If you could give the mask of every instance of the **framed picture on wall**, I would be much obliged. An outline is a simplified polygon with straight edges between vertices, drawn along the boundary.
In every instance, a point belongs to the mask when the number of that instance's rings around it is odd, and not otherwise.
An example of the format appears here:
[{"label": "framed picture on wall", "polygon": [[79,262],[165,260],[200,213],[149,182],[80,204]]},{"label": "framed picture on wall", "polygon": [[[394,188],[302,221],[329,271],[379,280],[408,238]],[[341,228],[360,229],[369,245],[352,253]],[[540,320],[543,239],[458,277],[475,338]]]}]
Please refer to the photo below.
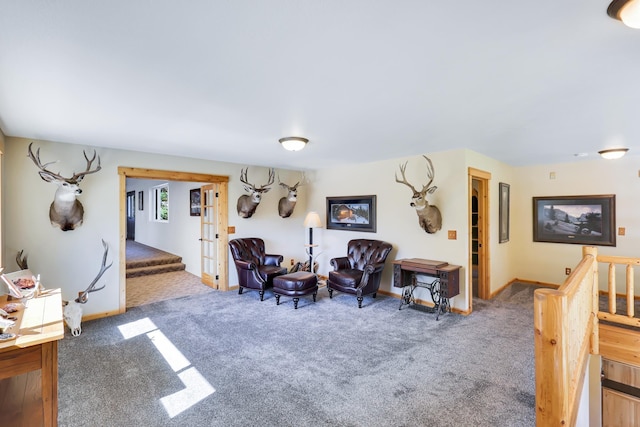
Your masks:
[{"label": "framed picture on wall", "polygon": [[583,196],[533,197],[533,240],[539,242],[563,243],[589,245],[616,246],[615,221],[615,195],[591,195]]},{"label": "framed picture on wall", "polygon": [[190,190],[190,216],[201,216],[201,193],[199,188]]},{"label": "framed picture on wall", "polygon": [[142,211],[144,207],[143,194],[144,194],[143,191],[139,191],[138,194],[138,210]]},{"label": "framed picture on wall", "polygon": [[327,229],[360,231],[371,232],[376,232],[376,195],[367,195],[365,196],[331,197],[326,197],[327,221]]},{"label": "framed picture on wall", "polygon": [[510,185],[505,183],[499,183],[499,243],[504,243],[509,241],[510,207]]}]

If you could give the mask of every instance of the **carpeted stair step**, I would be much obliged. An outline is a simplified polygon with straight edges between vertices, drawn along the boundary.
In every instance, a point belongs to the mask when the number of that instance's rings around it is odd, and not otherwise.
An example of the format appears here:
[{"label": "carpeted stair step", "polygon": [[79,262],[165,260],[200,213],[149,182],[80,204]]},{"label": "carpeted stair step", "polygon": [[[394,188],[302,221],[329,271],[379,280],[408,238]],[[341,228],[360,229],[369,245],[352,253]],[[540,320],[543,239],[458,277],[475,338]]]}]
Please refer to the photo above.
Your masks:
[{"label": "carpeted stair step", "polygon": [[126,277],[128,278],[144,276],[177,271],[185,270],[185,264],[180,262],[175,262],[173,263],[166,263],[151,265],[147,265],[139,267],[133,268],[127,268],[126,273]]},{"label": "carpeted stair step", "polygon": [[131,261],[127,261],[126,266],[126,270],[150,266],[154,266],[167,264],[182,263],[182,257],[175,255],[167,254],[167,256],[157,257],[148,259],[144,259]]}]

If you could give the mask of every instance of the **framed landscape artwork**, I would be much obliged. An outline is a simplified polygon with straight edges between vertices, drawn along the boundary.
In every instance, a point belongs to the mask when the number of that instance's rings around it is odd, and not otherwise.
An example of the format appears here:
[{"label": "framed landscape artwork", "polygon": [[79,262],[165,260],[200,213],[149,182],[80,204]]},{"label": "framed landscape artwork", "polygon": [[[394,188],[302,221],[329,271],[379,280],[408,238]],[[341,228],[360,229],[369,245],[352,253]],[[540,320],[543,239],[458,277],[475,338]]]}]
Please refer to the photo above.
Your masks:
[{"label": "framed landscape artwork", "polygon": [[376,232],[376,195],[367,195],[365,196],[335,197],[326,197],[327,221],[327,229],[346,230],[369,232]]},{"label": "framed landscape artwork", "polygon": [[615,195],[593,195],[585,196],[533,197],[533,240],[539,242],[563,243],[589,245],[610,246],[616,246],[615,221]]},{"label": "framed landscape artwork", "polygon": [[201,197],[200,188],[190,190],[190,216],[201,216]]}]

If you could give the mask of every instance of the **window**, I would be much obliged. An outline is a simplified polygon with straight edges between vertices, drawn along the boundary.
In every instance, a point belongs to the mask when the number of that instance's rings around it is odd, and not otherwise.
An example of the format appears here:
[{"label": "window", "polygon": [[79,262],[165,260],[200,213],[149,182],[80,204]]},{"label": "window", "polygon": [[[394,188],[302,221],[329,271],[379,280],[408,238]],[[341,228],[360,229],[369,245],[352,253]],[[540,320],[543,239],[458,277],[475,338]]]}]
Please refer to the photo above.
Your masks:
[{"label": "window", "polygon": [[151,214],[151,220],[156,221],[163,222],[167,222],[169,219],[169,187],[168,183],[167,183],[151,188],[151,207],[152,205]]}]

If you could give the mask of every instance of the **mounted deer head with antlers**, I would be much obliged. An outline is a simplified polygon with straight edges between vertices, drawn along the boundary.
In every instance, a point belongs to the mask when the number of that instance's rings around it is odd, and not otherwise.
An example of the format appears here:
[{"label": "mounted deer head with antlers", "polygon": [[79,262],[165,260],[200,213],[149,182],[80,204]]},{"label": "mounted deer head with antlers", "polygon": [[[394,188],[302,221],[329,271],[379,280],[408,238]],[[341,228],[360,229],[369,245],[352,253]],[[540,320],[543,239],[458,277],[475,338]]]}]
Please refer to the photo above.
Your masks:
[{"label": "mounted deer head with antlers", "polygon": [[63,316],[65,321],[70,329],[72,336],[78,336],[81,334],[82,308],[81,304],[85,304],[88,300],[89,294],[103,289],[106,285],[96,288],[96,284],[102,276],[113,264],[113,262],[106,266],[106,264],[108,253],[108,244],[102,239],[104,250],[101,267],[97,275],[85,290],[78,293],[78,297],[72,301],[65,301],[64,303]]},{"label": "mounted deer head with antlers", "polygon": [[39,157],[40,149],[38,148],[34,156],[32,148],[33,143],[29,143],[28,156],[40,170],[39,175],[44,181],[54,183],[58,186],[54,199],[50,207],[49,215],[52,226],[57,226],[63,231],[73,230],[82,225],[84,210],[82,205],[76,197],[81,194],[80,183],[86,175],[98,172],[101,168],[99,155],[97,158],[97,164],[95,168],[91,169],[93,163],[96,159],[97,154],[94,149],[93,157],[90,160],[84,150],[83,152],[87,163],[85,172],[75,173],[71,178],[66,178],[57,173],[47,170],[47,166],[57,162],[57,161],[42,164]]},{"label": "mounted deer head with antlers", "polygon": [[396,172],[395,178],[396,182],[407,185],[413,191],[411,206],[415,207],[418,217],[420,226],[428,233],[433,234],[442,228],[442,218],[439,209],[435,206],[429,204],[426,198],[426,194],[431,194],[438,188],[435,186],[431,186],[434,176],[433,164],[429,158],[423,155],[427,162],[427,176],[429,180],[427,184],[423,186],[421,191],[417,191],[406,179],[405,174],[407,162],[400,166],[402,180],[398,180]]},{"label": "mounted deer head with antlers", "polygon": [[304,185],[305,177],[304,173],[303,173],[301,181],[296,182],[293,186],[290,186],[285,183],[281,182],[278,175],[279,185],[287,190],[287,196],[283,197],[279,200],[278,209],[279,214],[281,218],[286,218],[290,217],[294,210],[297,200],[297,190],[298,186]]},{"label": "mounted deer head with antlers", "polygon": [[261,200],[262,194],[267,192],[270,190],[270,186],[274,183],[275,172],[273,168],[270,169],[269,174],[269,180],[267,184],[257,187],[247,181],[247,173],[248,167],[241,170],[240,180],[242,183],[245,190],[251,194],[249,195],[243,195],[238,198],[237,205],[237,211],[239,216],[243,218],[249,218],[254,214],[257,207]]}]

